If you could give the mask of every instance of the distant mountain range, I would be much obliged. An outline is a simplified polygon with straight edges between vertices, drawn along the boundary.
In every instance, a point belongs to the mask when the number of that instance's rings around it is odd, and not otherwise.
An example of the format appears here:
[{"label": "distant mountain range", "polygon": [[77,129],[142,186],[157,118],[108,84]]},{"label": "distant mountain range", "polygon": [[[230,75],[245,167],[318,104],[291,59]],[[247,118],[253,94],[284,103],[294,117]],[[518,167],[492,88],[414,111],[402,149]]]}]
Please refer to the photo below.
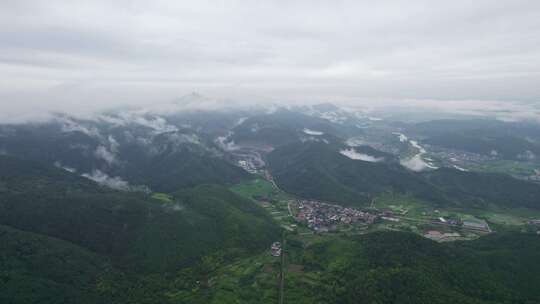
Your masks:
[{"label": "distant mountain range", "polygon": [[[16,124],[0,124],[0,303],[275,303],[280,263],[265,252],[273,242],[282,241],[292,265],[287,277],[288,298],[300,303],[534,303],[540,301],[538,262],[539,237],[530,233],[506,232],[472,241],[440,244],[406,232],[379,232],[362,235],[310,235],[304,243],[288,234],[267,209],[277,203],[270,197],[258,197],[259,203],[228,190],[239,183],[257,185],[263,177],[272,181],[264,183],[287,199],[315,199],[363,209],[381,195],[392,194],[409,196],[434,208],[487,208],[540,210],[540,184],[509,175],[488,173],[477,168],[495,161],[516,163],[535,171],[539,134],[537,125],[483,120],[464,121],[438,120],[416,124],[382,120],[362,112],[343,109],[327,103],[312,106],[201,110],[187,107],[183,111],[130,109],[101,113],[85,118],[56,113],[47,121]],[[212,103],[199,95],[188,98],[193,102]],[[279,212],[291,212],[287,201]]]}]

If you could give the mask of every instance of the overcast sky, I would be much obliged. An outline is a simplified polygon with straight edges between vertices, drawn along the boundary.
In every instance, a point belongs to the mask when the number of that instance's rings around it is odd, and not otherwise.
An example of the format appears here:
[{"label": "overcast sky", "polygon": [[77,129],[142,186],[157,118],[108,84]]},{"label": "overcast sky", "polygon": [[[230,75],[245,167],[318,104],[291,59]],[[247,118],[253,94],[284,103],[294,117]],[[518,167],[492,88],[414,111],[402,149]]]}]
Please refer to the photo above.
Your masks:
[{"label": "overcast sky", "polygon": [[167,100],[195,91],[218,98],[235,98],[245,100],[306,102],[319,101],[364,102],[400,102],[406,105],[409,100],[423,100],[435,103],[459,100],[540,103],[540,1],[499,0],[427,1],[200,1],[153,1],[0,0],[0,112],[9,115],[48,110],[88,110],[127,104],[132,105]]}]

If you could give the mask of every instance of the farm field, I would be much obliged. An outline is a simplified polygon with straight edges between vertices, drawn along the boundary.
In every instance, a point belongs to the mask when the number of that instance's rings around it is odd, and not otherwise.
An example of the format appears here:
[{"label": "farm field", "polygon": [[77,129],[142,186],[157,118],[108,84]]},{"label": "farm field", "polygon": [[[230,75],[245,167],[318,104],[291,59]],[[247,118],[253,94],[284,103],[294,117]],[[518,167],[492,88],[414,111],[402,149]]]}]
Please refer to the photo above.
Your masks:
[{"label": "farm field", "polygon": [[530,176],[534,174],[534,170],[540,168],[540,164],[536,162],[529,162],[509,160],[494,160],[480,163],[472,163],[468,165],[468,168],[475,171],[479,171],[492,173],[496,173],[509,174],[521,177],[525,177]]}]

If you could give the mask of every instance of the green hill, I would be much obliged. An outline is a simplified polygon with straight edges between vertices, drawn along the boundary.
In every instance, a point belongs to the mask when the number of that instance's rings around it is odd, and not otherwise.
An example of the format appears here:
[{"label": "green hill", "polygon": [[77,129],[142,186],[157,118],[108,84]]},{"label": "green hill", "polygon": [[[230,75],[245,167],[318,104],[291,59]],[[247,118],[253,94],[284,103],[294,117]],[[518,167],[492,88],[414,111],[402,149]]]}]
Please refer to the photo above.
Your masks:
[{"label": "green hill", "polygon": [[540,152],[540,129],[538,125],[533,123],[515,122],[504,122],[496,120],[479,119],[473,120],[449,120],[437,120],[419,123],[407,127],[408,131],[417,136],[425,138],[423,142],[433,145],[476,153],[486,155],[495,156],[499,158],[514,160],[533,160]]},{"label": "green hill", "polygon": [[[536,287],[540,282],[540,267],[537,262],[540,245],[540,239],[537,235],[520,233],[489,235],[477,240],[451,243],[437,243],[414,234],[402,232],[377,232],[357,236],[321,237],[314,243],[304,243],[291,235],[287,242],[286,270],[284,292],[284,303],[315,303],[367,303],[437,303],[441,304],[460,303],[494,304],[511,303],[536,303],[540,298],[540,291]],[[214,285],[195,291],[182,298],[187,303],[276,303],[278,299],[276,282],[280,267],[279,262],[266,254],[244,259],[231,265],[225,265],[212,273]]]},{"label": "green hill", "polygon": [[10,125],[0,125],[0,151],[5,154],[48,164],[62,166],[81,174],[91,174],[98,169],[110,176],[117,176],[133,185],[144,185],[155,191],[164,192],[171,192],[183,187],[191,187],[204,183],[227,184],[249,179],[250,175],[242,169],[227,161],[213,141],[208,135],[191,129],[182,129],[156,132],[147,126],[128,124],[124,126],[110,125],[99,122],[73,120],[71,129],[67,131],[65,125],[52,122],[40,124]]},{"label": "green hill", "polygon": [[0,303],[96,303],[104,300],[94,290],[98,278],[111,267],[106,258],[101,257],[85,249],[64,241],[32,233],[20,231],[0,224]]},{"label": "green hill", "polygon": [[[263,209],[220,186],[206,185],[178,190],[169,196],[157,195],[152,198],[144,194],[113,191],[70,173],[47,165],[1,156],[0,164],[0,302],[10,303],[274,303],[276,299],[276,281],[279,265],[277,259],[264,252],[273,241],[280,238],[280,230]],[[540,267],[537,262],[540,249],[540,238],[536,235],[520,233],[493,234],[470,242],[437,243],[414,234],[399,232],[376,232],[357,236],[314,236],[317,241],[304,243],[293,235],[287,241],[286,301],[297,303],[532,303],[540,301]],[[326,163],[324,169],[343,170],[337,165],[351,166],[344,160]],[[416,175],[412,178],[423,178],[437,185],[435,176]],[[462,185],[460,191],[473,191]],[[381,163],[358,162],[376,166]],[[474,180],[464,180],[467,185]],[[322,152],[313,152],[314,157]]]},{"label": "green hill", "polygon": [[230,139],[236,143],[245,144],[262,144],[275,147],[292,143],[297,142],[302,138],[310,136],[303,130],[307,129],[314,130],[321,133],[317,138],[324,139],[335,143],[341,134],[340,130],[336,129],[336,126],[326,120],[283,109],[279,109],[274,113],[262,115],[257,115],[250,117],[241,124],[233,129],[233,134]]},{"label": "green hill", "polygon": [[[127,163],[132,164],[110,171],[121,176],[126,176],[127,180],[136,185],[146,185],[155,191],[164,192],[172,192],[183,187],[191,187],[202,184],[214,183],[215,184],[230,184],[249,179],[251,175],[239,167],[238,167],[220,158],[183,148],[178,150],[171,149],[149,158],[142,150],[137,153],[132,151],[124,153]],[[130,150],[129,145],[124,149]]]},{"label": "green hill", "polygon": [[536,262],[540,243],[538,236],[525,234],[491,235],[475,241],[439,244],[416,235],[404,233],[388,232],[384,233],[374,233],[358,237],[353,240],[345,239],[318,244],[309,249],[304,256],[304,263],[312,270],[324,271],[321,281],[325,287],[321,288],[319,294],[322,302],[331,303],[532,303],[540,299],[540,292],[536,287],[540,282],[540,268]]},{"label": "green hill", "polygon": [[490,204],[494,204],[505,207],[515,207],[540,208],[540,185],[516,179],[506,175],[467,172],[446,168],[420,173],[410,171],[393,161],[370,162],[351,159],[339,153],[340,147],[321,143],[310,142],[287,145],[276,149],[268,156],[270,168],[277,184],[284,190],[302,197],[336,202],[348,205],[364,205],[372,198],[384,192],[391,192],[411,194],[434,205],[449,205],[465,207],[484,207]]},{"label": "green hill", "polygon": [[403,193],[413,193],[422,198],[438,203],[446,202],[445,196],[429,184],[416,173],[408,171],[396,162],[369,162],[350,159],[338,152],[340,147],[313,142],[288,145],[274,150],[268,157],[270,167],[277,184],[284,190],[303,197],[338,202],[343,204],[356,205],[367,204],[372,197],[384,192],[391,191]]},{"label": "green hill", "polygon": [[481,173],[473,172],[465,172],[448,168],[442,168],[429,172],[421,173],[430,183],[451,197],[455,204],[459,204],[464,206],[485,207],[489,204],[493,204],[509,208],[523,207],[535,209],[540,209],[540,185],[516,179],[510,176],[502,174]]},{"label": "green hill", "polygon": [[527,139],[509,135],[501,135],[493,134],[493,130],[475,130],[461,133],[449,133],[429,138],[424,142],[433,145],[471,152],[479,154],[494,156],[505,159],[518,160],[526,160],[535,159],[536,155],[540,154],[540,144],[528,141]]},{"label": "green hill", "polygon": [[[63,239],[100,254],[112,257],[116,262],[149,271],[174,269],[193,262],[198,257],[219,250],[234,248],[247,252],[260,248],[271,242],[278,233],[278,229],[260,208],[220,186],[203,185],[180,191],[175,194],[174,202],[170,203],[151,198],[143,194],[115,191],[99,186],[93,182],[60,169],[33,162],[24,161],[8,157],[0,157],[0,224],[23,230]],[[244,228],[245,233],[235,233]]]}]

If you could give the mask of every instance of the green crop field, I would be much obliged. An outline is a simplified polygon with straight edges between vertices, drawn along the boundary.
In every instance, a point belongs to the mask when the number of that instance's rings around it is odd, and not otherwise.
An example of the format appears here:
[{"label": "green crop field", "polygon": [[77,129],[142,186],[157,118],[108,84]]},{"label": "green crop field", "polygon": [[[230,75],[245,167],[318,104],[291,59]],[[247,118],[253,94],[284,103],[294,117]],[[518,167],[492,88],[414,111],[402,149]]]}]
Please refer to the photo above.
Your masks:
[{"label": "green crop field", "polygon": [[[422,235],[429,230],[437,230],[443,232],[458,232],[462,234],[463,239],[473,239],[478,237],[477,233],[464,231],[458,227],[431,224],[433,220],[442,217],[473,221],[486,220],[494,230],[505,230],[523,225],[530,219],[540,218],[540,212],[524,208],[502,208],[494,205],[487,208],[468,208],[451,206],[441,207],[435,206],[431,203],[407,194],[385,193],[376,197],[373,202],[373,207],[383,210],[391,210],[400,220],[396,221],[384,220],[368,227],[349,226],[339,226],[337,231],[315,235],[310,229],[297,222],[288,213],[288,203],[292,196],[274,187],[270,182],[263,179],[256,179],[234,185],[229,189],[240,195],[249,199],[263,198],[269,201],[260,203],[270,216],[284,228],[295,233],[298,239],[308,244],[316,243],[322,238],[332,238],[339,235],[355,235],[384,230],[413,232]],[[293,203],[292,209],[293,215],[296,210]]]},{"label": "green crop field", "polygon": [[470,219],[474,217],[482,218],[494,223],[506,225],[522,225],[531,219],[540,218],[540,212],[538,211],[525,208],[502,208],[494,206],[487,208],[480,209],[474,208],[458,208],[452,207],[442,208],[436,208],[431,206],[427,203],[410,196],[402,195],[385,194],[376,198],[374,206],[380,209],[390,209],[398,215],[410,218],[423,219],[430,219],[438,217],[457,217],[463,219]]},{"label": "green crop field", "polygon": [[285,200],[290,199],[290,196],[275,188],[272,183],[266,180],[258,178],[258,179],[251,180],[240,183],[233,186],[229,189],[236,193],[247,198],[253,199],[255,197],[261,197],[266,198],[272,200]]},{"label": "green crop field", "polygon": [[374,202],[374,207],[381,209],[389,209],[397,214],[413,218],[429,218],[430,215],[435,213],[436,209],[434,208],[428,203],[418,199],[410,195],[396,194],[384,194],[377,197]]},{"label": "green crop field", "polygon": [[508,160],[496,160],[492,161],[488,161],[481,163],[472,163],[469,167],[473,170],[485,172],[496,173],[503,173],[515,175],[520,176],[526,176],[533,175],[535,169],[540,169],[540,164],[538,163]]}]

